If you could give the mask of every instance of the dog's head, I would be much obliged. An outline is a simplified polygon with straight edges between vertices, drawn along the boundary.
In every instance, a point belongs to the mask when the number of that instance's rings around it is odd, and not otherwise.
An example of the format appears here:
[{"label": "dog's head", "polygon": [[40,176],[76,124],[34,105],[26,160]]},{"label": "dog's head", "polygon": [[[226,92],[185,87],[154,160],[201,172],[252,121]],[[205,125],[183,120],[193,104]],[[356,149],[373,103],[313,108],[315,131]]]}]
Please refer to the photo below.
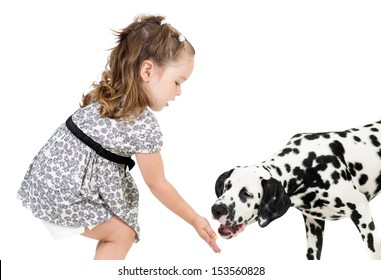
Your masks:
[{"label": "dog's head", "polygon": [[215,186],[215,191],[218,199],[212,207],[212,214],[214,219],[218,220],[221,224],[218,231],[222,237],[229,239],[239,234],[244,229],[246,225],[253,223],[258,220],[259,226],[264,227],[274,220],[285,214],[290,206],[291,202],[282,185],[279,181],[271,177],[270,173],[263,166],[249,166],[247,167],[237,167],[220,175],[217,180]]}]

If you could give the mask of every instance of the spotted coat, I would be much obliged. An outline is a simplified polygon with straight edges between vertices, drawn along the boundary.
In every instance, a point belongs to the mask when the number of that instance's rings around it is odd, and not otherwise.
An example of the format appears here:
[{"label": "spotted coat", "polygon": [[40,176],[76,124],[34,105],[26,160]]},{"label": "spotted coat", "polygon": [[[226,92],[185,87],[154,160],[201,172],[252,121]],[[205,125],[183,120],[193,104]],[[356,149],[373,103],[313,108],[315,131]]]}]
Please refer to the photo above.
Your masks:
[{"label": "spotted coat", "polygon": [[336,220],[348,217],[353,221],[359,231],[371,258],[376,259],[381,259],[381,242],[371,215],[368,202],[381,192],[381,121],[363,126],[339,132],[305,133],[294,135],[283,149],[259,165],[237,167],[224,173],[216,181],[216,192],[218,199],[212,207],[212,214],[221,224],[219,232],[224,238],[231,238],[240,233],[247,225],[258,221],[261,227],[265,227],[274,220],[285,214],[289,207],[294,207],[301,211],[304,218],[307,237],[307,259],[320,259],[323,241],[324,228],[326,220]]}]

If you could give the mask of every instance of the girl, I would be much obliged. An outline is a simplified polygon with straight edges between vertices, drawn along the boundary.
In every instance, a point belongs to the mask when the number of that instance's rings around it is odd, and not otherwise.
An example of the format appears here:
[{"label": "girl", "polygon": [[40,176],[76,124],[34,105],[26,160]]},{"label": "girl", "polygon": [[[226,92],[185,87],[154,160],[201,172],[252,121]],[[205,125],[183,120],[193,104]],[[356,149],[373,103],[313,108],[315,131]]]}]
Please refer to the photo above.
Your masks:
[{"label": "girl", "polygon": [[79,234],[99,241],[96,250],[95,259],[124,259],[133,243],[139,241],[138,208],[138,189],[129,171],[135,165],[130,156],[135,155],[139,168],[146,183],[154,195],[167,207],[195,228],[198,233],[211,247],[216,252],[221,252],[215,241],[216,235],[206,219],[197,214],[178,193],[165,177],[163,164],[160,152],[162,144],[160,127],[151,110],[160,111],[172,100],[181,93],[181,84],[188,79],[193,70],[195,52],[191,44],[161,16],[138,16],[134,22],[117,34],[117,44],[110,53],[107,66],[99,83],[93,85],[92,90],[83,97],[81,107],[62,125],[56,131],[34,159],[27,172],[18,193],[23,205],[32,211],[33,215],[42,220],[54,237],[59,238],[74,234]]}]

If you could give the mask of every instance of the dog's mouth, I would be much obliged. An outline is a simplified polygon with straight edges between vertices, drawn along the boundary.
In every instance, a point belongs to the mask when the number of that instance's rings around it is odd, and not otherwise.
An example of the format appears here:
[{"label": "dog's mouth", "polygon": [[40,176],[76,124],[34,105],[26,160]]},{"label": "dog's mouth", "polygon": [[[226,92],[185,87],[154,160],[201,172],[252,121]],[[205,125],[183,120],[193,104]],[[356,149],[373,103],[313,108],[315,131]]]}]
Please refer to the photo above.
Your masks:
[{"label": "dog's mouth", "polygon": [[244,230],[245,226],[245,224],[238,224],[233,226],[229,226],[221,224],[218,230],[219,234],[224,238],[230,239],[230,238],[234,237]]}]

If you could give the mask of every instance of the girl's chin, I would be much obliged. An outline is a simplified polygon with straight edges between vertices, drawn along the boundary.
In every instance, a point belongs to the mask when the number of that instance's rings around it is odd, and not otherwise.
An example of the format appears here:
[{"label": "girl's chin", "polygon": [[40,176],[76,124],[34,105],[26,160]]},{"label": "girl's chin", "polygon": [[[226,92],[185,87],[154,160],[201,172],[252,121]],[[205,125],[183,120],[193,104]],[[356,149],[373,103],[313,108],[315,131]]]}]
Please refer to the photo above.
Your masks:
[{"label": "girl's chin", "polygon": [[165,108],[163,107],[168,107],[169,105],[167,104],[163,106],[149,106],[149,107],[152,111],[157,112],[161,111]]}]

